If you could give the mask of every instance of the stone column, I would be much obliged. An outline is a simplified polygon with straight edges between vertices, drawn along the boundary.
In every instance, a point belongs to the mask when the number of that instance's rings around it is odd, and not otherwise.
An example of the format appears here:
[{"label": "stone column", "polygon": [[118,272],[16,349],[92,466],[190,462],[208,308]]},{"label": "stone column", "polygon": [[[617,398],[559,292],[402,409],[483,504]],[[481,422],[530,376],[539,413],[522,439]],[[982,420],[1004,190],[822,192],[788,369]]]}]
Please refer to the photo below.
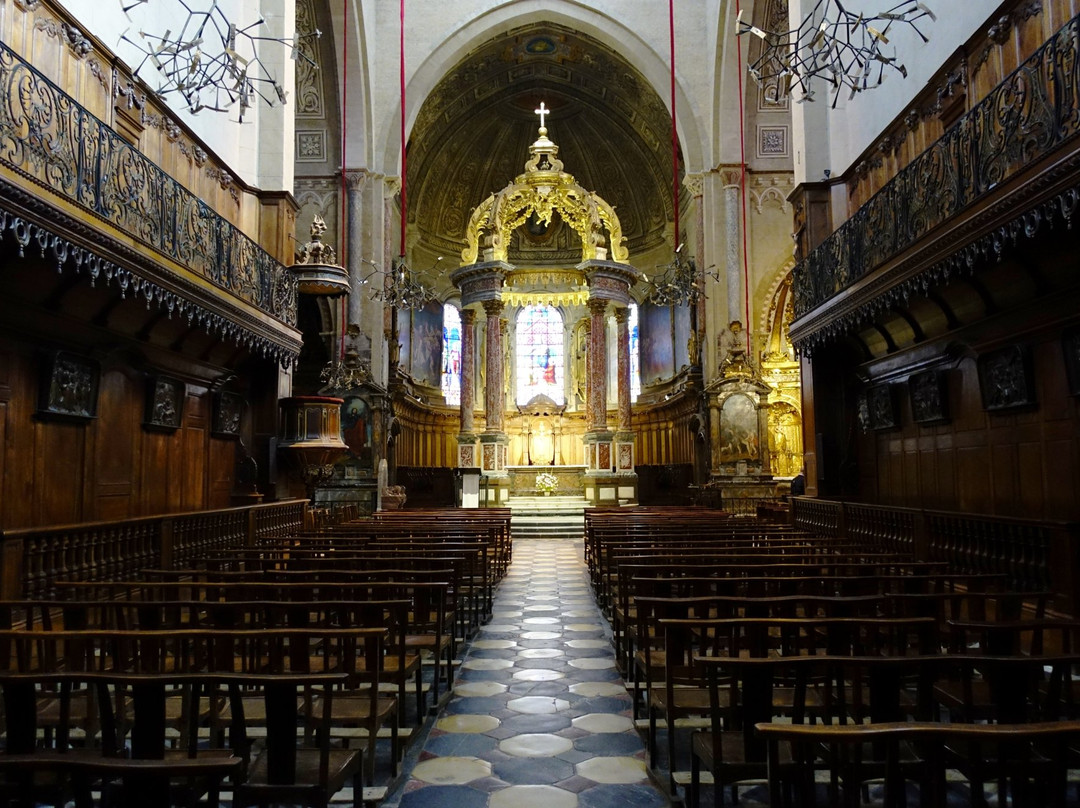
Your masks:
[{"label": "stone column", "polygon": [[590,299],[588,303],[591,315],[588,372],[589,376],[588,393],[588,416],[587,431],[602,431],[607,429],[607,354],[605,316],[608,301],[602,299]]},{"label": "stone column", "polygon": [[461,349],[462,353],[460,391],[460,427],[458,439],[458,467],[471,468],[479,465],[479,458],[477,453],[474,421],[475,399],[475,330],[476,310],[462,307],[461,312],[462,333],[461,338]]},{"label": "stone column", "polygon": [[631,425],[630,357],[629,346],[629,308],[620,307],[615,309],[615,318],[617,330],[617,370],[618,388],[617,431],[622,432],[629,432]]},{"label": "stone column", "polygon": [[475,310],[463,307],[461,311],[462,335],[462,342],[461,347],[462,355],[460,389],[460,432],[465,433],[472,433],[474,429],[474,411],[475,407],[474,388],[475,366]]},{"label": "stone column", "polygon": [[504,392],[502,334],[500,316],[504,306],[501,300],[494,299],[482,301],[486,316],[486,389],[485,393],[486,411],[486,433],[500,433],[504,431]]},{"label": "stone column", "polygon": [[[691,254],[695,257],[698,277],[696,279],[703,289],[706,282],[704,268],[708,266],[705,253],[704,201],[703,196],[704,186],[702,174],[684,176],[684,184],[691,195],[695,234],[694,243]],[[702,362],[702,342],[704,336],[702,326],[706,321],[705,308],[706,295],[702,294],[696,301],[691,303],[690,314],[691,340],[689,361],[692,368],[700,369]]]},{"label": "stone column", "polygon": [[346,199],[346,242],[347,248],[346,265],[351,281],[351,290],[348,307],[348,324],[360,324],[363,315],[362,308],[364,296],[360,282],[368,273],[363,262],[365,246],[363,236],[363,192],[368,179],[368,171],[351,169],[345,171]]}]

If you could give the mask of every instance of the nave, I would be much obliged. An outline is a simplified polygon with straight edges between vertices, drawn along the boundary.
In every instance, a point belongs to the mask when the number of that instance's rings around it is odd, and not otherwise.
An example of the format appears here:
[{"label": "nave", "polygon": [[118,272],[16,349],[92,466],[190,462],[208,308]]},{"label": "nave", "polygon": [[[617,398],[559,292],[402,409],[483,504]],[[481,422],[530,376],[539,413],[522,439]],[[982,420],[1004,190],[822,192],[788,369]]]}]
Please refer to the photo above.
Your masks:
[{"label": "nave", "polygon": [[515,540],[513,562],[496,595],[492,621],[484,626],[464,657],[450,701],[441,711],[402,789],[383,803],[390,808],[518,808],[663,808],[671,803],[647,776],[643,742],[633,726],[630,698],[615,665],[609,626],[598,610],[586,574],[580,541],[541,539]]}]

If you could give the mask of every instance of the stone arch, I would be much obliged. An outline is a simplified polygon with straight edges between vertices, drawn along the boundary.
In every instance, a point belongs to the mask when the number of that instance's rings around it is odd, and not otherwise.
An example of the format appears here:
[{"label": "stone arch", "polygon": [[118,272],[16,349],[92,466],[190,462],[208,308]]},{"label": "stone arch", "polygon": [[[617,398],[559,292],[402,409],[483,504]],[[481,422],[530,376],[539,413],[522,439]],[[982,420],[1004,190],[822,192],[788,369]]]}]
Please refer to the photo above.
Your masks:
[{"label": "stone arch", "polygon": [[782,345],[773,345],[778,338],[787,339],[786,325],[782,319],[785,312],[793,312],[791,291],[792,271],[795,265],[794,259],[789,259],[775,273],[762,300],[758,315],[758,333],[764,335],[763,353],[782,349]]},{"label": "stone arch", "polygon": [[[574,28],[620,53],[633,55],[633,62],[662,98],[669,98],[669,55],[653,49],[633,31],[607,15],[568,0],[554,0],[550,2],[522,2],[503,5],[468,21],[445,37],[440,45],[427,56],[407,81],[406,94],[406,111],[407,137],[410,137],[417,116],[427,96],[445,74],[473,49],[510,28],[541,21],[546,21]],[[702,135],[706,130],[694,115],[695,103],[676,75],[676,103],[679,110],[679,138],[687,174],[706,170],[708,146]],[[400,133],[396,126],[382,126],[381,131],[385,133],[381,147],[382,165],[400,171]],[[386,120],[397,120],[400,115],[400,103],[395,103]]]}]

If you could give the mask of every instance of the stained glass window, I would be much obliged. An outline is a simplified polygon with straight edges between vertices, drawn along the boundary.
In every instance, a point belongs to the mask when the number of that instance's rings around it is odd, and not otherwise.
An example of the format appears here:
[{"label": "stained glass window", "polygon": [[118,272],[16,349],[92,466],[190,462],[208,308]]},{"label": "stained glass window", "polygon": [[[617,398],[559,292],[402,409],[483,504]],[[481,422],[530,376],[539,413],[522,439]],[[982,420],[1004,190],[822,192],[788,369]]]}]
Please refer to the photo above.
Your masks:
[{"label": "stained glass window", "polygon": [[551,306],[526,306],[518,315],[516,329],[516,402],[520,405],[526,404],[537,395],[544,394],[558,404],[563,404],[565,400],[564,389],[565,366],[563,318],[558,310]]},{"label": "stained glass window", "polygon": [[639,340],[638,305],[632,302],[629,307],[630,312],[628,324],[629,334],[630,374],[631,401],[636,401],[640,394],[641,390],[640,362],[639,357]]},{"label": "stained glass window", "polygon": [[441,388],[447,405],[460,405],[461,354],[461,321],[459,309],[451,305],[445,305],[443,312],[442,366]]}]

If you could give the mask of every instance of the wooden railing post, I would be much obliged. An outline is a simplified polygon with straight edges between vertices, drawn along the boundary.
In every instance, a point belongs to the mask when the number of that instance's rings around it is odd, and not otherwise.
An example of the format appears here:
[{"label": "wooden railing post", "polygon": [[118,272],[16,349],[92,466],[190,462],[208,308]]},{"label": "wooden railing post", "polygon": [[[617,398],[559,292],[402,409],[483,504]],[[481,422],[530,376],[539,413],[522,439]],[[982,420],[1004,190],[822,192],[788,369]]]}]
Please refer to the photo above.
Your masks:
[{"label": "wooden railing post", "polygon": [[838,503],[836,538],[847,538],[847,515],[846,504],[843,500]]},{"label": "wooden railing post", "polygon": [[3,543],[0,558],[0,598],[7,600],[13,600],[22,599],[25,595],[23,584],[23,561],[25,540],[21,537],[6,536],[0,533],[0,539]]},{"label": "wooden railing post", "polygon": [[257,528],[258,528],[256,515],[258,511],[258,506],[253,506],[247,510],[246,531],[244,546],[250,548],[255,546],[257,542]]},{"label": "wooden railing post", "polygon": [[1054,609],[1070,615],[1077,615],[1078,599],[1076,588],[1078,584],[1078,563],[1080,563],[1080,524],[1073,523],[1052,526],[1048,530],[1049,547],[1048,551],[1050,591],[1054,594]]},{"label": "wooden railing post", "polygon": [[174,521],[172,517],[163,517],[160,522],[159,533],[160,563],[163,569],[169,569],[173,568],[175,553],[175,542]]},{"label": "wooden railing post", "polygon": [[930,561],[930,547],[927,515],[925,510],[919,510],[914,517],[913,551],[916,561]]}]

